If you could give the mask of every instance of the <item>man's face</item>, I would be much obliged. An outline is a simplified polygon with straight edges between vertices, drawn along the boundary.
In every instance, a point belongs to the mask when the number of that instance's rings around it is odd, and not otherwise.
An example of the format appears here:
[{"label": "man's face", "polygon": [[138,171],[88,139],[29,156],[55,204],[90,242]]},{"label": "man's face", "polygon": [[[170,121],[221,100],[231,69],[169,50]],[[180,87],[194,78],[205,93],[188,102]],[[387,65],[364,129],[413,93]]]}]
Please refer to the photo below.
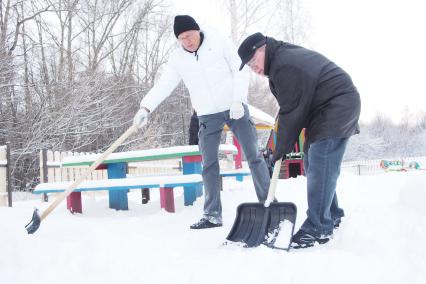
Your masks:
[{"label": "man's face", "polygon": [[197,30],[190,30],[182,33],[178,35],[178,40],[183,47],[185,49],[191,52],[195,52],[198,48],[200,43],[200,32]]},{"label": "man's face", "polygon": [[264,76],[264,71],[265,53],[265,49],[263,48],[258,48],[253,56],[250,61],[249,61],[245,64],[248,65],[251,69],[254,72],[259,75]]}]

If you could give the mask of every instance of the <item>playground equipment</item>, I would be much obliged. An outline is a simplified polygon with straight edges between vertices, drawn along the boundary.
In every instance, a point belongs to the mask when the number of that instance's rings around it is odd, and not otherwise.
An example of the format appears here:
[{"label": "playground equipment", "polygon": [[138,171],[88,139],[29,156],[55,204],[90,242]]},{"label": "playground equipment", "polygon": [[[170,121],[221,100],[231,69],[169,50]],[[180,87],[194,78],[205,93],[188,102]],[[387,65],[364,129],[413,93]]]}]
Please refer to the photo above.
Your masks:
[{"label": "playground equipment", "polygon": [[426,170],[426,169],[421,168],[420,164],[416,161],[412,161],[408,162],[408,164],[402,159],[400,160],[381,160],[380,165],[381,168],[387,172],[390,171],[396,171],[405,172],[409,170]]}]

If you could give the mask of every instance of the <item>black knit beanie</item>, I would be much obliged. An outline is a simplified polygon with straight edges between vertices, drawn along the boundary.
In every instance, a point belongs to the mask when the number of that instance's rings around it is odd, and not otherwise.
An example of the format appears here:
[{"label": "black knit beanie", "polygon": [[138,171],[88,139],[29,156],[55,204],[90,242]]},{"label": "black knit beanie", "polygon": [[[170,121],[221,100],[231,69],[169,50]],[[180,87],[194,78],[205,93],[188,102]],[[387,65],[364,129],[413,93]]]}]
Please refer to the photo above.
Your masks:
[{"label": "black knit beanie", "polygon": [[176,37],[176,38],[182,33],[186,31],[193,30],[200,30],[200,28],[196,21],[190,16],[188,15],[177,15],[174,20],[174,33]]}]

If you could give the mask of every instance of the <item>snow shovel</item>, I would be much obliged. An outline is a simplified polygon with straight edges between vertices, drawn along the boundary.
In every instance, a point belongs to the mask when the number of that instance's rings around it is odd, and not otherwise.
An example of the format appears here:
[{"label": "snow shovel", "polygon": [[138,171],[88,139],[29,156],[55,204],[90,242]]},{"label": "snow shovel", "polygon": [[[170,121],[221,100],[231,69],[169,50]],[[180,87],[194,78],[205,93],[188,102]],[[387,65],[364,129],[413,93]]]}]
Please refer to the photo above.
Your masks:
[{"label": "snow shovel", "polygon": [[275,245],[277,238],[282,226],[286,220],[292,224],[291,229],[291,237],[293,236],[297,212],[296,204],[288,202],[273,202],[275,195],[276,186],[281,166],[282,160],[280,159],[275,164],[267,198],[265,203],[244,203],[239,205],[237,209],[237,215],[232,228],[226,239],[233,242],[243,242],[245,247],[255,247],[263,244],[269,247],[278,249],[289,250],[291,242],[290,240],[287,247],[279,247]]},{"label": "snow shovel", "polygon": [[133,125],[115,141],[88,169],[85,174],[82,175],[76,180],[63,192],[57,197],[54,201],[46,210],[42,212],[41,216],[39,215],[37,207],[33,213],[32,219],[25,227],[29,235],[37,231],[39,227],[41,222],[68,196],[71,192],[97,168],[110,154],[128,138],[131,134],[135,133],[138,129],[138,125]]}]

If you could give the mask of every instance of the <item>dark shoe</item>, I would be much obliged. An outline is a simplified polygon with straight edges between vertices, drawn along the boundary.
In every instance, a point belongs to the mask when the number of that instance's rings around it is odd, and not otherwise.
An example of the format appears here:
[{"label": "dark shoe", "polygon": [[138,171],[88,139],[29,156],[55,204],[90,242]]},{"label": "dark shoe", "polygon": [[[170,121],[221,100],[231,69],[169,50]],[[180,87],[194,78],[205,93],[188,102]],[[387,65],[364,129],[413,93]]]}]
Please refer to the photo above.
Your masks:
[{"label": "dark shoe", "polygon": [[190,226],[190,229],[204,229],[217,227],[221,227],[222,225],[222,223],[213,223],[209,221],[209,220],[205,218],[201,218],[201,220],[194,224]]},{"label": "dark shoe", "polygon": [[340,217],[335,219],[334,219],[333,223],[334,221],[334,229],[340,228],[339,227],[341,222],[341,218]]},{"label": "dark shoe", "polygon": [[291,242],[291,248],[297,249],[302,248],[306,248],[314,246],[315,242],[319,243],[320,244],[324,244],[328,242],[332,236],[332,234],[329,234],[318,237],[316,237],[302,230],[300,230],[292,237]]}]

